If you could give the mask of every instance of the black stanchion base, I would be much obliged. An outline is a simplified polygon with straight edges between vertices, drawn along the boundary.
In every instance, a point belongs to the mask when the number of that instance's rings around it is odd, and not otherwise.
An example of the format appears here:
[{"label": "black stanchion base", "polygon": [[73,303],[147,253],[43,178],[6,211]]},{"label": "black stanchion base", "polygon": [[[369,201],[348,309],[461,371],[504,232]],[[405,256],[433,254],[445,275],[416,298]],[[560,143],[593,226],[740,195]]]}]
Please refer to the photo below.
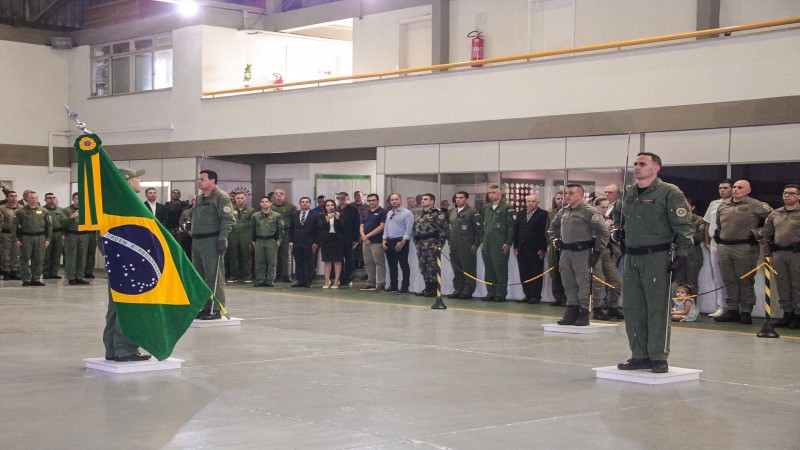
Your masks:
[{"label": "black stanchion base", "polygon": [[774,329],[769,319],[766,320],[760,331],[757,333],[757,337],[762,338],[779,338],[780,336]]},{"label": "black stanchion base", "polygon": [[434,303],[431,307],[431,309],[447,309],[447,307],[440,296],[437,296],[436,300]]}]

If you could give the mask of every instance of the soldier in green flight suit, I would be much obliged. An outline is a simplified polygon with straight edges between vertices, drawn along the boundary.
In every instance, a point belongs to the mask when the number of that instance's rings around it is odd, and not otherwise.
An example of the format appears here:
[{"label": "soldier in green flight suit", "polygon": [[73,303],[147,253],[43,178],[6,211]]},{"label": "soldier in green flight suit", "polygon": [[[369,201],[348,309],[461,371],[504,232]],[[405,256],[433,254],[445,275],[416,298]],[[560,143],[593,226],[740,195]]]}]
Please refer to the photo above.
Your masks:
[{"label": "soldier in green flight suit", "polygon": [[[223,258],[227,248],[227,238],[235,222],[232,212],[232,206],[229,195],[217,186],[218,174],[212,170],[201,170],[198,179],[198,186],[201,192],[194,207],[191,221],[192,245],[192,262],[199,275],[203,278],[221,304],[225,305],[224,283],[225,279]],[[221,318],[220,310],[213,305],[213,300],[210,300],[197,316],[199,320],[213,320]]]},{"label": "soldier in green flight suit", "polygon": [[228,252],[230,255],[230,276],[239,282],[250,282],[252,278],[251,271],[251,217],[255,213],[255,209],[246,204],[247,194],[241,192],[237,192],[234,198],[234,207],[232,212],[236,221],[228,237]]},{"label": "soldier in green flight suit", "polygon": [[470,194],[465,191],[456,192],[454,199],[455,207],[448,212],[450,229],[449,230],[450,258],[453,267],[454,275],[453,281],[454,291],[448,298],[471,299],[476,287],[475,280],[464,275],[464,272],[477,277],[477,252],[481,242],[481,228],[482,220],[481,213],[467,203]]},{"label": "soldier in green flight suit", "polygon": [[63,214],[63,208],[57,207],[57,197],[52,193],[45,193],[45,200],[46,203],[44,207],[49,214],[52,224],[52,237],[50,242],[45,251],[43,275],[44,279],[61,279],[58,273],[63,250],[63,238],[62,227],[64,219]]},{"label": "soldier in green flight suit", "polygon": [[251,239],[255,252],[256,265],[255,269],[256,287],[273,287],[277,272],[278,256],[278,250],[285,239],[286,233],[283,218],[280,213],[272,210],[273,205],[268,196],[262,196],[259,203],[262,210],[251,215]]},{"label": "soldier in green flight suit", "polygon": [[514,241],[514,227],[516,219],[516,213],[513,207],[502,199],[503,194],[498,185],[491,185],[488,190],[488,196],[491,203],[487,204],[482,211],[482,218],[483,244],[482,253],[485,266],[485,281],[492,284],[487,284],[487,296],[484,301],[506,302],[507,292],[508,270],[509,253]]},{"label": "soldier in green flight suit", "polygon": [[[291,214],[298,209],[294,204],[286,201],[286,194],[284,188],[276,188],[273,193],[271,210],[280,214],[283,220],[283,233],[287,235],[291,222]],[[283,282],[292,283],[292,256],[289,247],[288,239],[283,239],[278,250],[278,259],[277,276],[282,278]]]},{"label": "soldier in green flight suit", "polygon": [[62,232],[64,233],[65,267],[65,274],[68,280],[68,285],[86,285],[91,284],[84,280],[87,248],[90,236],[95,231],[78,231],[79,221],[79,201],[78,192],[72,194],[72,204],[62,210]]},{"label": "soldier in green flight suit", "polygon": [[23,281],[22,286],[42,286],[46,285],[40,280],[42,273],[45,250],[52,238],[52,223],[49,213],[39,205],[38,193],[31,190],[28,194],[28,200],[25,206],[17,210],[11,230],[12,241],[20,250],[20,273]]},{"label": "soldier in green flight suit", "polygon": [[[686,264],[694,232],[689,207],[683,194],[677,186],[662,181],[657,175],[662,166],[660,156],[647,152],[642,152],[637,155],[634,165],[635,184],[626,187],[625,199],[622,210],[623,237],[618,234],[616,241],[625,243],[623,286],[626,327],[632,358],[616,367],[621,370],[651,369],[655,373],[668,373],[668,363],[670,332],[670,275]],[[674,257],[671,261],[670,252],[674,245]]]}]

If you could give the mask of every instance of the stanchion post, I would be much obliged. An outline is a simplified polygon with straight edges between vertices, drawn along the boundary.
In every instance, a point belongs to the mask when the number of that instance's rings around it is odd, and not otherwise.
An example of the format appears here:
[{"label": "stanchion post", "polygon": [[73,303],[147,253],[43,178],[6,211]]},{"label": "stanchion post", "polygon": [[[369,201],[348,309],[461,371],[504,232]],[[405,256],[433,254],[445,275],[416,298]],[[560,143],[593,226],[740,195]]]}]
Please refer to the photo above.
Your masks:
[{"label": "stanchion post", "polygon": [[770,321],[771,315],[771,304],[770,300],[771,296],[771,289],[770,285],[772,272],[771,274],[772,267],[771,264],[771,257],[765,257],[766,264],[764,266],[765,308],[765,321],[761,329],[757,334],[757,337],[764,338],[780,338],[779,334],[774,329]]},{"label": "stanchion post", "polygon": [[448,309],[442,299],[441,290],[441,269],[442,265],[441,260],[441,248],[437,255],[437,268],[438,266],[437,275],[436,298],[434,303],[431,307],[431,309]]}]

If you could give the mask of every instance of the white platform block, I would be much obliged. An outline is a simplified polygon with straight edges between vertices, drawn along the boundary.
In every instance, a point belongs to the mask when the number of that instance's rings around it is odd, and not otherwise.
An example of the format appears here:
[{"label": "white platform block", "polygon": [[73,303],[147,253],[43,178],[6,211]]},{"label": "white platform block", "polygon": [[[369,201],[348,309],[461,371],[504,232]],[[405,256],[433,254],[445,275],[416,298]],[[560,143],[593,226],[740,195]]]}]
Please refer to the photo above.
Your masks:
[{"label": "white platform block", "polygon": [[234,317],[227,319],[224,316],[219,319],[209,320],[200,320],[196,319],[191,323],[190,327],[193,328],[220,327],[218,326],[240,326],[243,319]]},{"label": "white platform block", "polygon": [[144,361],[118,362],[114,361],[109,361],[104,358],[88,358],[83,360],[87,369],[91,369],[114,373],[130,373],[169,370],[180,369],[184,360],[175,358],[168,358],[163,361],[159,361],[153,357],[150,360]]},{"label": "white platform block", "polygon": [[591,323],[587,326],[558,325],[556,322],[551,324],[543,324],[542,326],[545,332],[565,333],[574,334],[587,334],[607,332],[615,332],[619,324],[597,323]]},{"label": "white platform block", "polygon": [[607,367],[593,368],[598,379],[607,379],[628,382],[652,385],[657,385],[699,380],[702,370],[676,367],[670,367],[668,373],[661,374],[653,373],[648,370],[620,370],[615,366],[609,366]]}]

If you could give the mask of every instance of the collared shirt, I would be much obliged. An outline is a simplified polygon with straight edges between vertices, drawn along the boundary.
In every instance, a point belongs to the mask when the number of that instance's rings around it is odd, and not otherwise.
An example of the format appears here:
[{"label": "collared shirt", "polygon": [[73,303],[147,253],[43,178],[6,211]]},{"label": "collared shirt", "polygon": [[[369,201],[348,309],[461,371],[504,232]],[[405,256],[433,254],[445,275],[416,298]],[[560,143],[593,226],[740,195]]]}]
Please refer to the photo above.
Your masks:
[{"label": "collared shirt", "polygon": [[387,213],[384,231],[383,235],[383,239],[396,239],[401,238],[405,240],[410,241],[412,237],[414,218],[412,212],[402,206],[396,210],[392,210]]},{"label": "collared shirt", "polygon": [[[713,237],[717,227],[717,222],[716,217],[719,206],[723,203],[723,199],[718,199],[711,202],[707,210],[703,219],[707,224],[709,236]],[[712,238],[711,245],[716,248],[716,242]]]},{"label": "collared shirt", "polygon": [[[368,234],[387,221],[387,212],[383,207],[378,207],[375,211],[371,210],[362,216],[361,223],[363,227],[363,231],[366,236]],[[370,243],[380,243],[382,238],[381,235],[374,235],[369,237]]]},{"label": "collared shirt", "polygon": [[154,215],[156,212],[156,202],[152,202],[148,201],[146,202],[148,206],[148,207]]}]

